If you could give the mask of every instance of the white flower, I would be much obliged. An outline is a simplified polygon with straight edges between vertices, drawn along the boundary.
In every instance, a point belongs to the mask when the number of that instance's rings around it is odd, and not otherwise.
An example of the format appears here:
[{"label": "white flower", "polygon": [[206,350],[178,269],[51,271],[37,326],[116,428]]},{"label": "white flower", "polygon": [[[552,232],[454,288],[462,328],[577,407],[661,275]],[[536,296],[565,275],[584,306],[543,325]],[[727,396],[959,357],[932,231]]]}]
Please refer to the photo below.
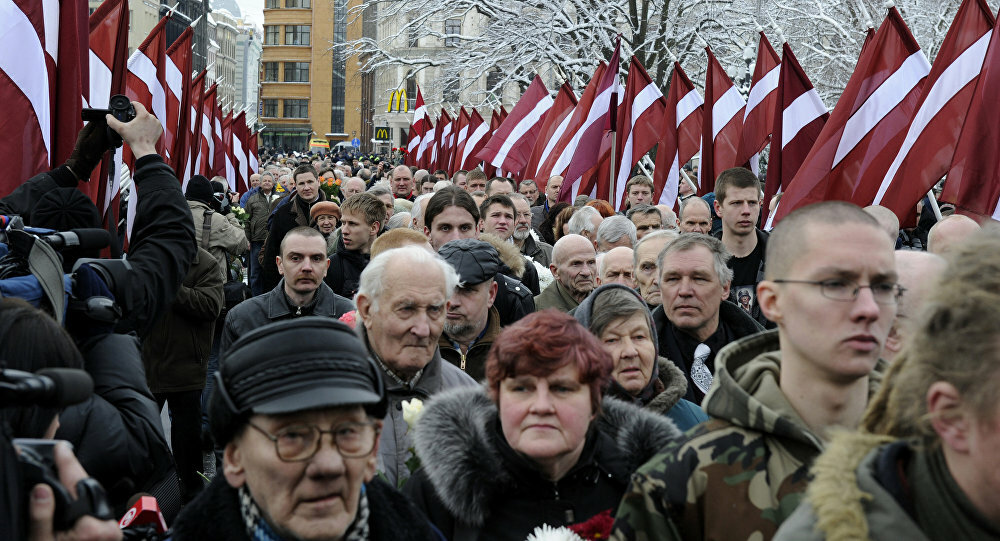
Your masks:
[{"label": "white flower", "polygon": [[422,413],[423,408],[423,404],[421,400],[414,397],[413,399],[402,402],[403,417],[409,428],[410,429],[414,429]]},{"label": "white flower", "polygon": [[534,531],[527,537],[526,541],[584,541],[577,534],[565,527],[555,528],[544,523],[542,526],[536,527]]}]

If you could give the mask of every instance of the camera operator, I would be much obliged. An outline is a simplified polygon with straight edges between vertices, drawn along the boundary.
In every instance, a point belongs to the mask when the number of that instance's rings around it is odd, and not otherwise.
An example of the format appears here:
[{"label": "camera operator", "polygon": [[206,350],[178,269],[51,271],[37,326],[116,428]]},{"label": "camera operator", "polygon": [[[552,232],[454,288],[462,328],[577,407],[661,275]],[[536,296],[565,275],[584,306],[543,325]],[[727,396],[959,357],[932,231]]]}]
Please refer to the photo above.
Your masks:
[{"label": "camera operator", "polygon": [[[143,338],[174,298],[196,252],[194,226],[177,178],[154,149],[162,131],[159,121],[137,102],[132,102],[137,116],[126,124],[107,114],[106,124],[123,138],[135,156],[133,194],[139,198],[127,261],[101,260],[82,265],[75,273],[74,297],[83,303],[94,297],[112,298],[122,309],[123,317],[115,324],[93,318],[82,312],[68,311],[66,324],[84,358],[84,366],[94,380],[95,393],[87,402],[64,409],[57,437],[73,442],[82,465],[107,489],[112,505],[121,510],[130,496],[142,489],[155,495],[172,483],[177,486],[172,462],[156,405],[145,380],[138,338],[134,335],[111,333],[133,331]],[[104,125],[93,121],[82,130],[71,158],[57,169],[35,176],[0,202],[0,209],[24,216],[32,226],[34,204],[50,190],[75,187],[78,178],[86,178],[110,145]]]},{"label": "camera operator", "polygon": [[[52,488],[42,483],[30,488],[30,493],[21,493],[21,478],[17,462],[13,458],[13,450],[6,439],[15,437],[38,438],[52,438],[60,422],[58,410],[39,406],[19,406],[0,409],[0,428],[4,444],[0,451],[4,457],[3,466],[0,471],[4,486],[0,498],[0,508],[10,516],[0,516],[0,539],[21,539],[28,528],[30,540],[71,539],[121,539],[121,533],[115,522],[86,516],[78,520],[68,532],[53,533],[55,502]],[[45,368],[79,368],[84,361],[69,335],[50,317],[19,299],[0,299],[0,357],[6,368],[33,373]],[[77,482],[88,477],[68,446],[60,444],[54,448],[54,461],[61,483],[75,500]]]}]

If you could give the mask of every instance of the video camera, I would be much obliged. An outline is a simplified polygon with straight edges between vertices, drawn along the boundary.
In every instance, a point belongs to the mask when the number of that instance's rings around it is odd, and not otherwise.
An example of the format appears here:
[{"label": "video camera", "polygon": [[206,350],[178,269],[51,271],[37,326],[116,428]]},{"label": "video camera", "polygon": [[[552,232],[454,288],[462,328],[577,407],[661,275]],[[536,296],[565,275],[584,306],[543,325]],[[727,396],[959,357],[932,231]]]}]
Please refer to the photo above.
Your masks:
[{"label": "video camera", "polygon": [[108,139],[111,145],[111,149],[115,149],[123,146],[123,140],[119,134],[106,125],[106,119],[105,115],[110,114],[119,121],[126,123],[134,119],[136,115],[135,109],[128,98],[120,94],[111,96],[108,109],[88,108],[83,108],[81,114],[83,121],[105,124]]}]

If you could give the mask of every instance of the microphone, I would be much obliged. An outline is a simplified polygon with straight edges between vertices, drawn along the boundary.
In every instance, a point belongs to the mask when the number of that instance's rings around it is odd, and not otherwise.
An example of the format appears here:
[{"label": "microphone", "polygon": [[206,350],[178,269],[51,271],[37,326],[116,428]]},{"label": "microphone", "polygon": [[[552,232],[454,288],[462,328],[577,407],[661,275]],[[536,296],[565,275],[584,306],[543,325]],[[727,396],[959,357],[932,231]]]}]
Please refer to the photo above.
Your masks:
[{"label": "microphone", "polygon": [[147,495],[142,495],[135,502],[128,510],[119,522],[120,529],[124,529],[130,527],[135,528],[141,526],[151,526],[155,529],[155,533],[164,533],[168,529],[164,518],[159,508],[158,503],[155,497]]},{"label": "microphone", "polygon": [[0,407],[13,406],[28,406],[32,405],[50,408],[62,408],[83,402],[93,394],[93,382],[89,374],[84,370],[64,368],[46,368],[35,373],[6,369],[0,371]]},{"label": "microphone", "polygon": [[110,245],[110,235],[108,231],[98,228],[81,228],[65,232],[61,232],[45,235],[39,237],[55,249],[59,249],[71,247],[79,247],[86,250],[94,250],[101,249]]}]

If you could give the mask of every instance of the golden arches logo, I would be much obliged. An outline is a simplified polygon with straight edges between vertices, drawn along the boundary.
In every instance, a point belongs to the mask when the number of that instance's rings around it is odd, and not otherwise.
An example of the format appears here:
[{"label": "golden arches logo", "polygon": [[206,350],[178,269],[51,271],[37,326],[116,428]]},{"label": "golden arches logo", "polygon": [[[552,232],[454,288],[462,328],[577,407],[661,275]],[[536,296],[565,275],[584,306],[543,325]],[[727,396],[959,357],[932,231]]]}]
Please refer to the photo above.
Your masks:
[{"label": "golden arches logo", "polygon": [[387,112],[391,112],[394,110],[397,112],[408,112],[408,101],[405,89],[401,89],[392,92],[390,98],[389,103],[387,108]]},{"label": "golden arches logo", "polygon": [[385,127],[379,127],[375,129],[375,134],[374,138],[377,140],[386,141],[390,140],[389,128]]}]

